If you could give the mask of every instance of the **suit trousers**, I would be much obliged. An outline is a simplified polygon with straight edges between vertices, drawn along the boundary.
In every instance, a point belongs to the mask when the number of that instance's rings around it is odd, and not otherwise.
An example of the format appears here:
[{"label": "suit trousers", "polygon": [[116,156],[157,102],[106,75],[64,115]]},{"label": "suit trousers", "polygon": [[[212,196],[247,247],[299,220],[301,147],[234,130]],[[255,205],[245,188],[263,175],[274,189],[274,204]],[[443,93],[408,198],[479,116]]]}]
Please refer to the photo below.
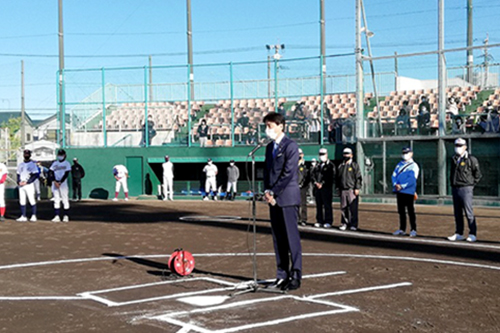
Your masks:
[{"label": "suit trousers", "polygon": [[73,198],[74,200],[79,199],[80,201],[82,197],[81,184],[81,179],[77,178],[73,178],[73,182],[72,180],[73,186]]},{"label": "suit trousers", "polygon": [[300,191],[301,198],[300,213],[300,221],[303,222],[307,222],[308,218],[307,213],[307,194],[309,189],[308,185],[307,187],[301,188]]},{"label": "suit trousers", "polygon": [[332,207],[333,193],[331,188],[322,188],[320,189],[316,189],[315,198],[316,196],[316,207],[317,211],[316,216],[317,223],[322,224],[333,224],[333,211]]},{"label": "suit trousers", "polygon": [[341,213],[342,211],[341,223],[346,225],[350,227],[358,228],[358,214],[359,200],[359,196],[354,195],[354,190],[341,190]]},{"label": "suit trousers", "polygon": [[[276,279],[282,279],[293,278],[301,280],[302,275],[302,253],[299,230],[298,229],[298,206],[293,206],[281,207],[277,205],[270,206],[270,211],[271,225],[277,268]],[[291,268],[290,266],[291,259]]]},{"label": "suit trousers", "polygon": [[476,235],[477,231],[476,220],[473,211],[472,203],[473,193],[473,186],[469,186],[465,187],[453,187],[452,190],[453,203],[455,219],[456,229],[456,233],[463,236],[464,228],[464,211],[467,218],[469,227],[469,235]]}]

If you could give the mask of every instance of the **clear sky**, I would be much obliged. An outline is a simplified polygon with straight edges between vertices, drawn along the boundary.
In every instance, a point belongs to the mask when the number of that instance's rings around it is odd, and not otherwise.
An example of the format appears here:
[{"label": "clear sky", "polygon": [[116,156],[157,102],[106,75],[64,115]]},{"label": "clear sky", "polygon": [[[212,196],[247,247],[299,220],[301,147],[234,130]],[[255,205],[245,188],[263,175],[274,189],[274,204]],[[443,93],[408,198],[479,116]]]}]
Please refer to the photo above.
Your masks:
[{"label": "clear sky", "polygon": [[[64,0],[65,68],[75,69],[148,65],[148,54],[153,55],[153,65],[174,65],[186,63],[186,0]],[[266,60],[267,55],[266,44],[282,43],[287,45],[283,56],[287,59],[319,55],[319,0],[192,0],[194,63],[213,63]],[[57,0],[0,0],[0,109],[20,109],[20,61],[25,61],[26,106],[32,117],[48,116],[56,110],[56,72],[58,68],[58,32]],[[369,29],[376,34],[371,40],[374,56],[433,50],[437,49],[437,0],[364,0]],[[326,34],[327,54],[352,53],[354,46],[354,0],[326,0]],[[500,43],[500,27],[497,23],[500,16],[500,0],[474,0],[474,45],[481,45],[488,32],[490,43]],[[446,0],[445,28],[446,48],[466,46],[466,0]],[[434,78],[437,64],[436,56],[403,60],[399,63],[402,75],[428,79]],[[353,57],[331,59],[328,64],[328,72],[333,74],[354,73]],[[447,66],[459,66],[465,64],[465,52],[447,56]],[[392,70],[393,60],[375,63],[377,71]],[[496,62],[500,62],[500,47],[491,52]],[[481,51],[475,51],[475,63],[482,62]]]}]

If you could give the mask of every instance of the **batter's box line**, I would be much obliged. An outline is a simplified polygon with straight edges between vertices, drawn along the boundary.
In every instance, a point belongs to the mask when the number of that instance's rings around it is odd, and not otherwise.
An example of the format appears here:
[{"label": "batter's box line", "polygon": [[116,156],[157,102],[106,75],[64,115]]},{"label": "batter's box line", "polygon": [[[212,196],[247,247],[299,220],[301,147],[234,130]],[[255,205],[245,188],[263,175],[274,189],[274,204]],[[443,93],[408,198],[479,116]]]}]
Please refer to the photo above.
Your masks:
[{"label": "batter's box line", "polygon": [[[176,298],[200,295],[217,292],[234,290],[237,286],[235,283],[208,277],[198,277],[185,280],[179,279],[181,280],[166,281],[136,285],[92,291],[85,292],[77,294],[79,296],[85,299],[89,299],[106,305],[109,307],[113,307],[122,306],[155,301]],[[212,282],[227,287],[219,288],[215,288],[198,291],[188,292],[154,297],[143,299],[139,299],[126,302],[115,302],[103,297],[97,296],[98,294],[143,288],[153,286],[172,284],[186,282],[194,282],[197,281],[201,281]]]},{"label": "batter's box line", "polygon": [[[323,316],[330,315],[353,312],[359,312],[360,310],[354,307],[328,301],[314,299],[306,297],[299,297],[291,295],[284,295],[282,296],[271,297],[260,299],[243,301],[212,307],[187,311],[182,311],[158,316],[148,317],[144,317],[147,319],[161,321],[181,327],[184,331],[191,330],[201,333],[228,333],[268,326],[272,326],[289,322]],[[335,307],[335,310],[316,312],[267,321],[238,326],[214,331],[199,326],[191,323],[187,323],[177,319],[175,317],[218,311],[237,307],[241,307],[261,303],[283,300],[285,299],[291,299],[302,302],[306,302]]]}]

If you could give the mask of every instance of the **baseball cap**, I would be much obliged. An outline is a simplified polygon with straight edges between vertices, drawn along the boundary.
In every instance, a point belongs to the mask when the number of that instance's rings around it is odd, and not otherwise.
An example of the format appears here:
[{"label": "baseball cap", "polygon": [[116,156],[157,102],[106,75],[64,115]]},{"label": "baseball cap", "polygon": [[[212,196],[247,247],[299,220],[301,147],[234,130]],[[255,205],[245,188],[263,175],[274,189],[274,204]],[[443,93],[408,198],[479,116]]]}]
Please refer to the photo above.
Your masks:
[{"label": "baseball cap", "polygon": [[312,158],[311,162],[312,161],[313,162],[317,162],[316,158]]},{"label": "baseball cap", "polygon": [[208,158],[207,161],[210,162],[213,160],[210,158]]},{"label": "baseball cap", "polygon": [[344,154],[352,154],[353,152],[351,148],[344,148],[343,153]]},{"label": "baseball cap", "polygon": [[31,151],[29,149],[25,149],[23,153],[26,154],[31,154]]},{"label": "baseball cap", "polygon": [[230,163],[234,163],[235,162],[232,158],[230,161]]},{"label": "baseball cap", "polygon": [[326,148],[321,148],[319,151],[319,153],[320,155],[325,154],[329,153],[328,152]]},{"label": "baseball cap", "polygon": [[460,138],[459,138],[455,140],[454,144],[457,146],[464,146],[466,145],[466,141],[464,139]]},{"label": "baseball cap", "polygon": [[299,154],[303,154],[303,151],[300,147],[298,150]]},{"label": "baseball cap", "polygon": [[57,154],[60,155],[66,155],[66,153],[64,149],[59,149]]},{"label": "baseball cap", "polygon": [[412,151],[411,147],[405,147],[402,149],[402,153],[405,154],[411,152],[412,152]]},{"label": "baseball cap", "polygon": [[79,159],[75,157],[75,158],[72,159],[75,161],[77,161]]}]

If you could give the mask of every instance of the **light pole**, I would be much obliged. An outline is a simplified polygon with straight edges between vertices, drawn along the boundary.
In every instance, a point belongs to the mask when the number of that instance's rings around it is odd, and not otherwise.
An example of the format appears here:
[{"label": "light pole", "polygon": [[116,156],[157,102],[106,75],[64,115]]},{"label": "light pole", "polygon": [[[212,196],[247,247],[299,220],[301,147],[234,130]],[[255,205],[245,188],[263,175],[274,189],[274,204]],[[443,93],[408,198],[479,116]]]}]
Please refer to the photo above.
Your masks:
[{"label": "light pole", "polygon": [[[266,49],[268,50],[267,74],[268,78],[268,96],[270,99],[271,95],[271,59],[274,59],[276,62],[280,60],[282,56],[279,51],[285,49],[285,45],[283,44],[268,45],[270,44],[266,45]],[[275,66],[275,94],[276,104],[277,104],[277,72],[278,66]],[[271,50],[275,50],[275,54],[271,56]],[[274,107],[277,108],[277,105]]]}]

